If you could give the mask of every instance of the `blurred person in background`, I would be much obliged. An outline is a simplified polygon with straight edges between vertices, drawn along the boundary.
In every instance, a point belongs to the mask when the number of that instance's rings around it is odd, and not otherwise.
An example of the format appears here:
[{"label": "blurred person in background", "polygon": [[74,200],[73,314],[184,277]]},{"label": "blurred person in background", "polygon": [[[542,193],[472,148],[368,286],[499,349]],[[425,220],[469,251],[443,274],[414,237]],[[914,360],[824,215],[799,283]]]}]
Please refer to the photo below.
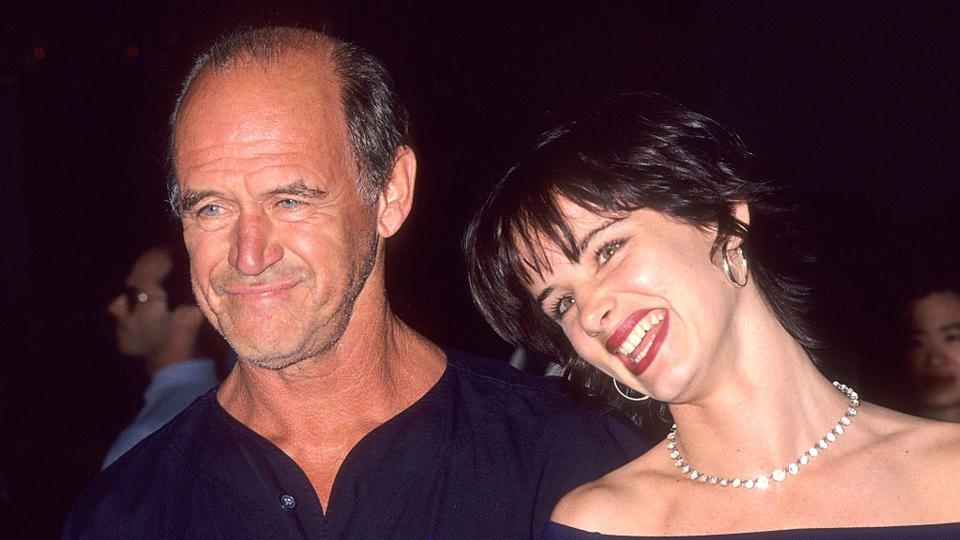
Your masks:
[{"label": "blurred person in background", "polygon": [[909,376],[910,390],[908,407],[916,414],[926,417],[945,421],[960,422],[960,288],[954,276],[936,278],[927,277],[915,281],[921,284],[919,288],[915,288],[906,304],[906,313],[908,334],[906,357]]},{"label": "blurred person in background", "polygon": [[222,358],[227,345],[206,321],[196,302],[191,289],[188,258],[184,246],[171,244],[151,248],[139,255],[126,278],[123,292],[117,295],[107,307],[116,322],[116,345],[119,353],[142,359],[150,381],[143,395],[144,403],[133,422],[123,429],[107,453],[101,468],[107,467],[142,440],[168,422],[195,400],[219,383],[215,358]]}]

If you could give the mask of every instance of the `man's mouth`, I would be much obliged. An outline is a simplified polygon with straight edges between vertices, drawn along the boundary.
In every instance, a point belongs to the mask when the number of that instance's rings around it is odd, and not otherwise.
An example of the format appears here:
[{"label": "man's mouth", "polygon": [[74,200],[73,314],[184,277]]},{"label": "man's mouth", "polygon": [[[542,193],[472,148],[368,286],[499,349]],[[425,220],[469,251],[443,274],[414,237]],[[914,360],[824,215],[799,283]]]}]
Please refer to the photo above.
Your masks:
[{"label": "man's mouth", "polygon": [[656,308],[636,312],[623,321],[616,331],[610,336],[605,345],[609,353],[618,355],[630,372],[637,376],[647,369],[654,359],[666,335],[669,320],[667,309]]},{"label": "man's mouth", "polygon": [[267,298],[276,294],[281,293],[291,288],[298,283],[294,280],[286,280],[260,284],[231,284],[224,287],[223,290],[226,294],[246,299]]}]

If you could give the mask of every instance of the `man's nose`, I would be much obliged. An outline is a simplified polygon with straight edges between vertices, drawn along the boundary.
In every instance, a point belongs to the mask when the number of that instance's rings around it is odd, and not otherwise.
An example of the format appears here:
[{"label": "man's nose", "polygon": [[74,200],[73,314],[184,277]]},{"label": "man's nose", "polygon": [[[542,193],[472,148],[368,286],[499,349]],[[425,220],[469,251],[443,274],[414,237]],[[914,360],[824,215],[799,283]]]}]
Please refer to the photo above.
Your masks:
[{"label": "man's nose", "polygon": [[256,211],[241,211],[240,216],[234,226],[233,243],[230,250],[229,259],[230,264],[246,275],[258,275],[283,258],[283,250],[281,245],[275,240],[273,224],[263,211]]},{"label": "man's nose", "polygon": [[611,325],[614,323],[612,314],[615,306],[615,299],[613,295],[607,294],[602,291],[593,291],[589,294],[579,294],[577,298],[577,307],[579,311],[580,324],[585,333],[591,336],[606,335],[612,331]]}]

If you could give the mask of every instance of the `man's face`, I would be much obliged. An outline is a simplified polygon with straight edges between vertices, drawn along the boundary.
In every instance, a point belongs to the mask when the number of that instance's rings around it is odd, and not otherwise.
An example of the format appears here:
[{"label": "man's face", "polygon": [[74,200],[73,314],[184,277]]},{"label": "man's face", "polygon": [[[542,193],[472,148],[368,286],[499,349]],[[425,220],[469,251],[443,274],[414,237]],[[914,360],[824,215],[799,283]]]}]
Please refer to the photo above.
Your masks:
[{"label": "man's face", "polygon": [[158,354],[167,345],[172,314],[168,308],[165,294],[161,282],[172,270],[171,258],[163,250],[151,250],[140,256],[131,269],[125,281],[125,293],[115,297],[108,306],[108,311],[116,320],[116,330],[117,348],[123,354],[140,357],[148,357]]},{"label": "man's face", "polygon": [[275,370],[329,350],[337,343],[347,326],[355,302],[374,263],[376,252],[375,208],[364,205],[357,192],[355,168],[349,152],[338,90],[327,64],[313,57],[292,52],[282,63],[268,67],[239,66],[227,73],[204,76],[196,83],[182,109],[176,128],[175,165],[183,199],[183,223],[185,242],[190,253],[193,282],[201,308],[242,358]]}]

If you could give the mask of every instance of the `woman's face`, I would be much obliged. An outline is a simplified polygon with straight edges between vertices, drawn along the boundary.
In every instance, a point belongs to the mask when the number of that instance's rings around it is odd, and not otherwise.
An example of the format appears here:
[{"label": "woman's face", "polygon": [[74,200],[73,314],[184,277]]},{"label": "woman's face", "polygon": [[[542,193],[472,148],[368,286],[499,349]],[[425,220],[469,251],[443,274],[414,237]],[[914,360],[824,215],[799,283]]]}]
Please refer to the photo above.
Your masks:
[{"label": "woman's face", "polygon": [[952,292],[936,292],[914,302],[911,310],[912,336],[909,356],[912,376],[922,402],[929,407],[945,407],[960,405],[960,296]]},{"label": "woman's face", "polygon": [[534,281],[528,288],[545,313],[559,324],[579,355],[593,366],[633,388],[667,402],[682,398],[695,373],[715,369],[729,354],[734,341],[725,339],[725,332],[731,325],[739,291],[711,259],[710,252],[716,233],[689,225],[653,210],[641,209],[613,219],[595,214],[563,199],[560,206],[581,250],[580,261],[572,262],[555,246],[548,241],[542,242],[546,263],[542,278],[533,273]]}]

